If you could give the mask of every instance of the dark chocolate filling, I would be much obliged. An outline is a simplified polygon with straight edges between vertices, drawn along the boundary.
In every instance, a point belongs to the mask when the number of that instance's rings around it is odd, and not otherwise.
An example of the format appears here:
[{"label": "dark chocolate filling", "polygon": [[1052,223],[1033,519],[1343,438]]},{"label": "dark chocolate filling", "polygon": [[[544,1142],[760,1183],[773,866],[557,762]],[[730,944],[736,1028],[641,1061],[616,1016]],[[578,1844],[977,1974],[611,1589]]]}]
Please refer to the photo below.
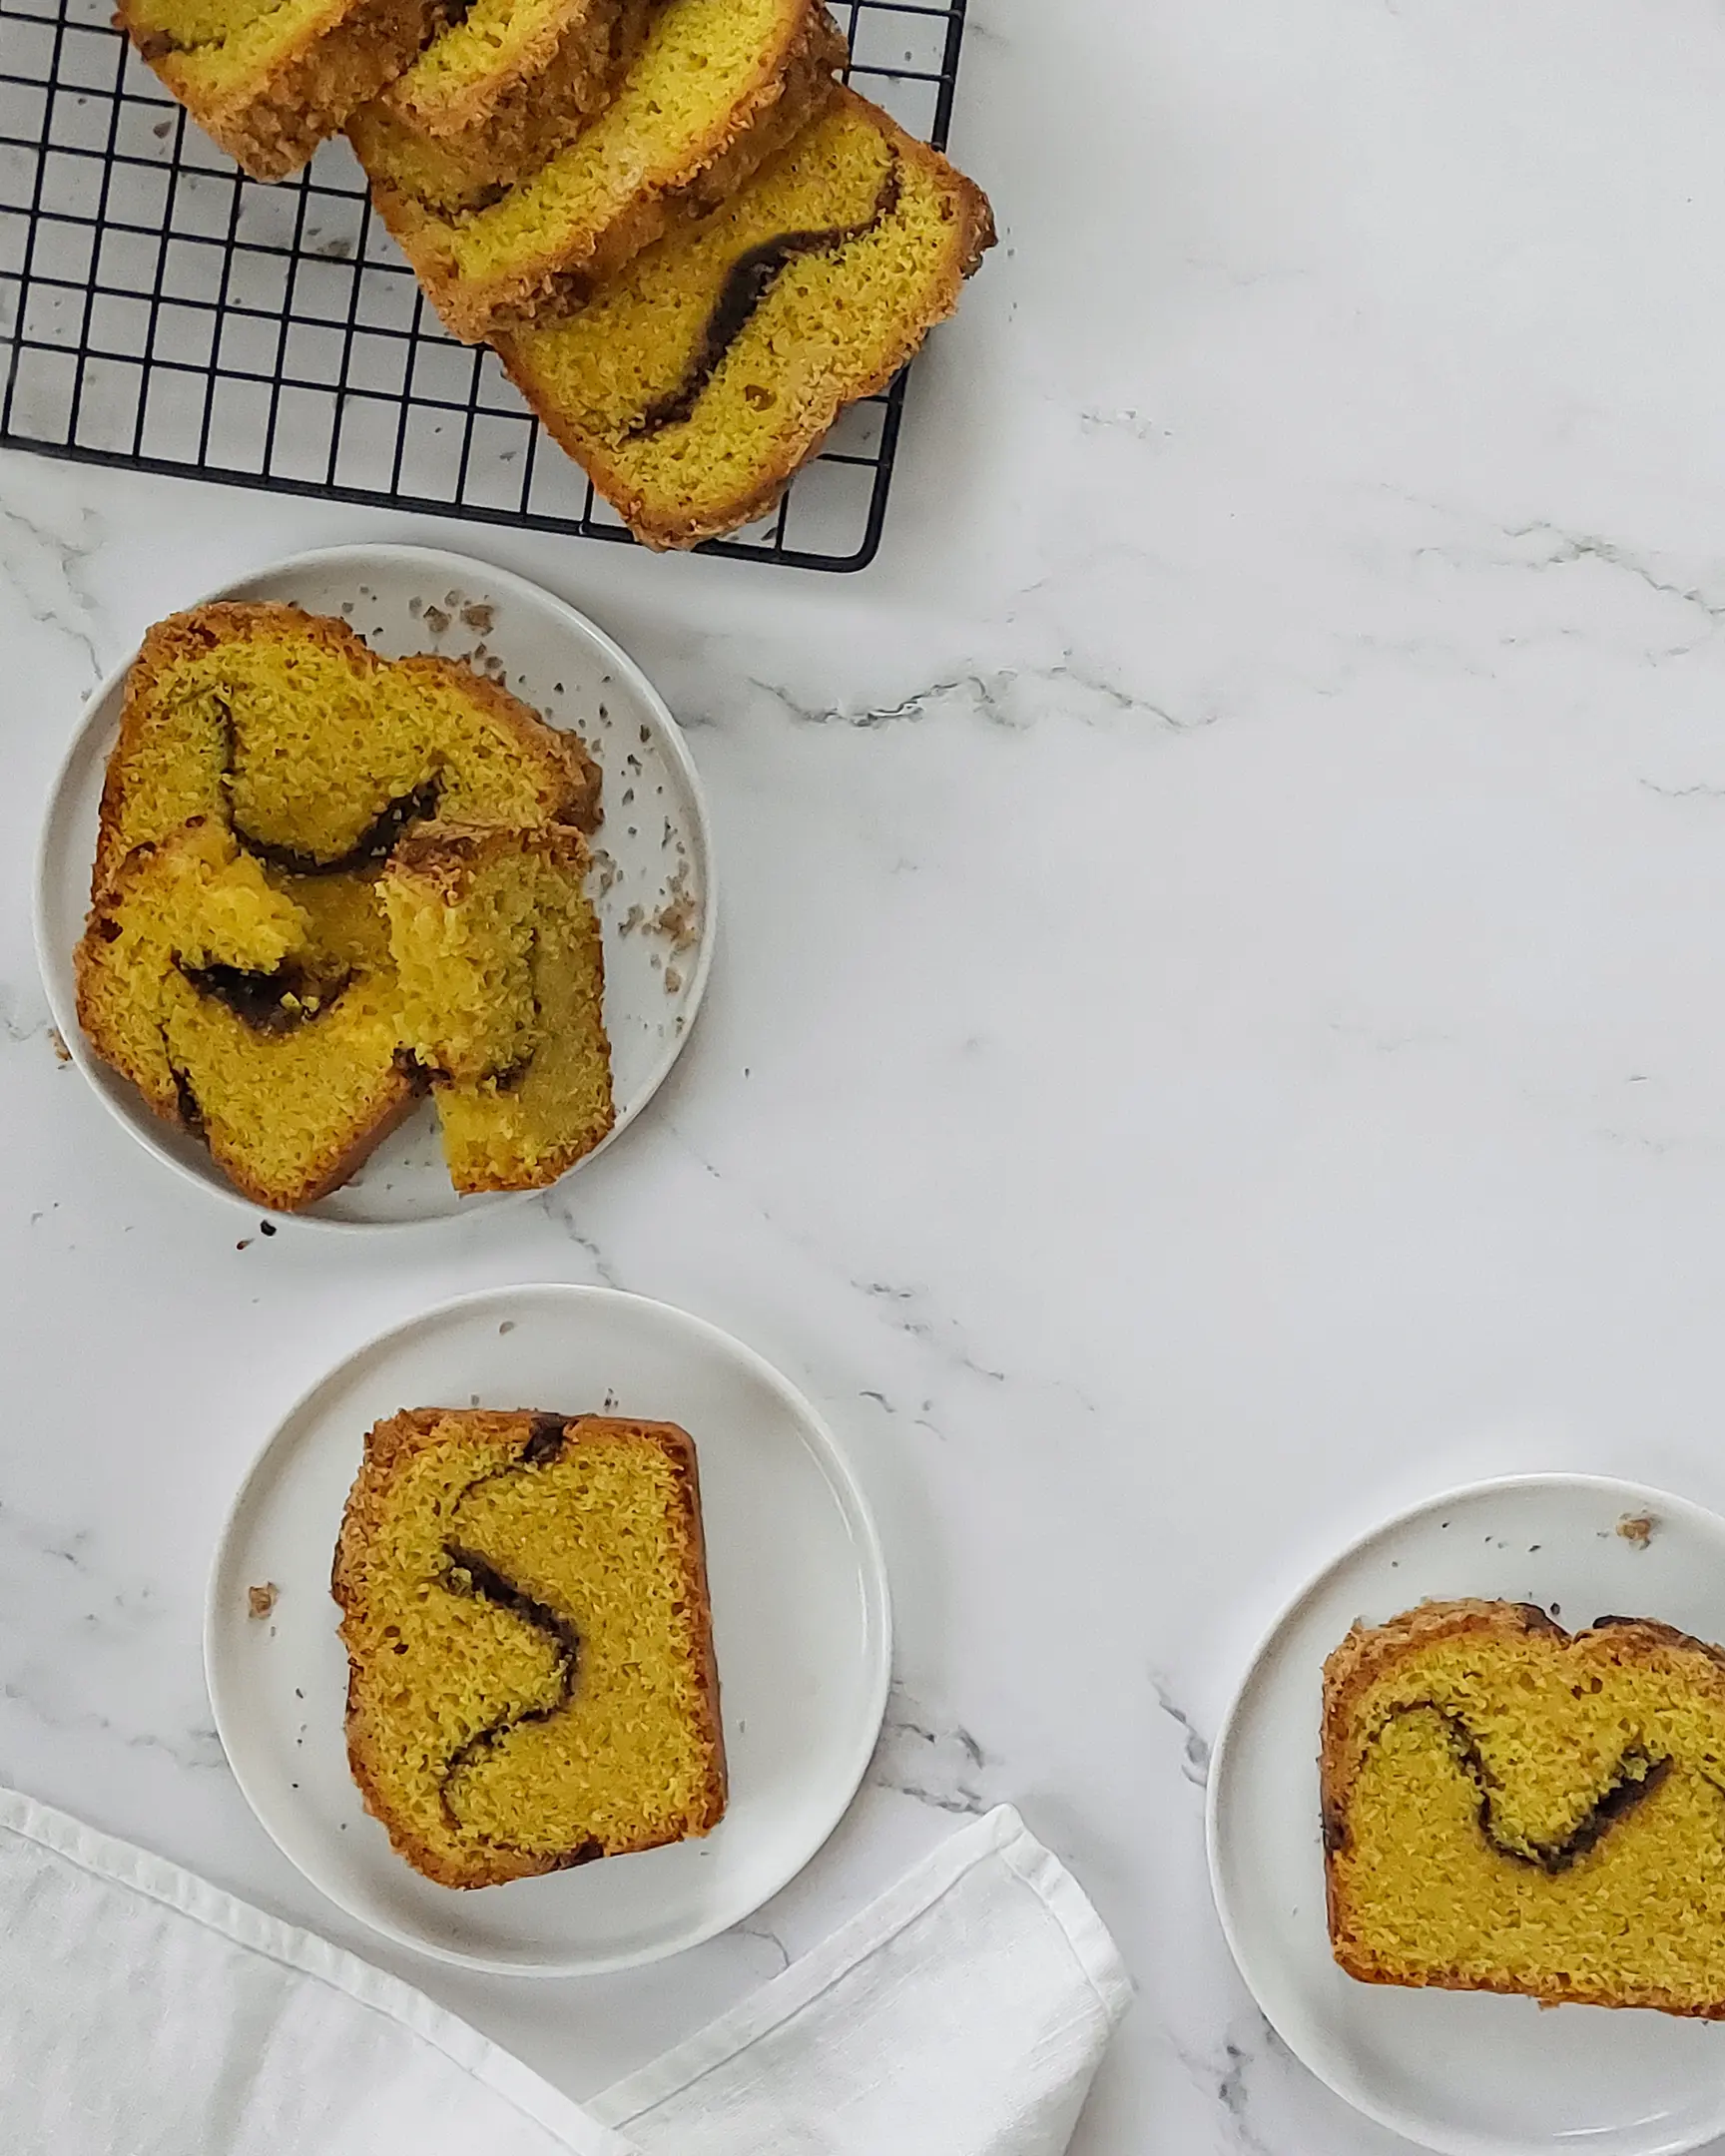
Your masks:
[{"label": "dark chocolate filling", "polygon": [[[451,1538],[443,1547],[447,1566],[441,1583],[452,1593],[477,1595],[504,1609],[545,1636],[557,1650],[557,1695],[544,1706],[514,1711],[497,1719],[455,1750],[444,1765],[439,1784],[443,1812],[456,1831],[467,1832],[452,1810],[449,1787],[458,1775],[491,1752],[515,1728],[546,1722],[567,1707],[573,1698],[578,1675],[581,1638],[572,1620],[527,1592],[479,1553]],[[480,1485],[520,1468],[545,1465],[562,1455],[567,1423],[557,1415],[536,1414],[529,1435],[512,1465],[475,1478],[459,1492],[456,1508]],[[571,1865],[601,1854],[597,1844],[584,1844],[566,1859]]]},{"label": "dark chocolate filling", "polygon": [[351,974],[317,979],[291,963],[273,972],[257,971],[219,963],[196,968],[180,962],[179,971],[199,994],[223,1004],[254,1032],[277,1036],[288,1034],[326,1014],[347,984]]},{"label": "dark chocolate filling", "polygon": [[245,850],[282,872],[310,878],[372,868],[387,857],[408,825],[435,815],[441,784],[435,777],[411,793],[393,800],[366,827],[352,846],[336,857],[326,859],[258,838],[235,821],[233,827],[235,839]]},{"label": "dark chocolate filling", "polygon": [[[1483,1837],[1497,1854],[1555,1878],[1593,1850],[1612,1826],[1654,1793],[1669,1773],[1672,1763],[1669,1757],[1655,1758],[1636,1746],[1623,1753],[1612,1778],[1574,1829],[1559,1842],[1537,1843],[1507,1839],[1495,1823],[1494,1800],[1500,1787],[1487,1768],[1476,1739],[1464,1720],[1429,1700],[1397,1708],[1392,1717],[1430,1711],[1444,1724],[1456,1759],[1478,1791],[1478,1826]],[[1332,1853],[1347,1846],[1347,1822],[1325,1817],[1325,1847]]]},{"label": "dark chocolate filling", "polygon": [[876,229],[897,207],[901,185],[898,155],[894,150],[870,217],[863,222],[825,230],[788,232],[748,250],[731,266],[710,312],[698,346],[677,386],[651,404],[628,429],[627,438],[641,438],[688,419],[722,361],[786,269],[798,258],[812,254],[834,254]]},{"label": "dark chocolate filling", "polygon": [[203,1111],[185,1071],[179,1067],[171,1065],[176,1091],[177,1106],[181,1122],[191,1135],[201,1140],[207,1139],[207,1129]]}]

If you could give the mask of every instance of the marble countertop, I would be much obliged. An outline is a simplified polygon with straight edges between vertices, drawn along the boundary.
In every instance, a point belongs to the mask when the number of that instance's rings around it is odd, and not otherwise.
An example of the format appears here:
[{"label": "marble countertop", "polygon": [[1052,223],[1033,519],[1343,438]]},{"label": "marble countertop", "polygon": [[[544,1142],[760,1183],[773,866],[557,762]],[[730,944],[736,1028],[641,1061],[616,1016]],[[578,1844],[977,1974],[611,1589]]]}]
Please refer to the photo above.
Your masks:
[{"label": "marble countertop", "polygon": [[[1256,1636],[1284,1596],[1336,1543],[1405,1500],[1476,1474],[1555,1464],[1626,1472],[1725,1503],[1719,1407],[1725,1292],[1725,523],[1724,18],[1702,0],[1524,0],[1462,12],[1431,0],[974,3],[953,147],[995,196],[1004,240],[917,372],[882,558],[854,580],[686,560],[11,458],[0,463],[0,621],[7,784],[0,798],[0,1278],[12,1389],[0,1470],[0,1776],[395,1966],[578,2095],[646,2057],[779,1969],[960,1816],[1010,1798],[1094,1895],[1142,1986],[1078,2134],[1079,2156],[1366,2156],[1401,2145],[1347,2113],[1272,2040],[1233,1971],[1211,1910],[1201,1827],[1208,1738]],[[863,1798],[814,1870],[748,1926],[661,1967],[577,1985],[471,1977],[380,1948],[320,1900],[265,1840],[224,1768],[202,1686],[199,1613],[212,1536],[252,1449],[305,1381],[373,1329],[460,1289],[533,1278],[609,1282],[685,1305],[748,1339],[805,1385],[844,1436],[880,1513],[896,1589],[899,1666],[888,1728]],[[54,1056],[28,934],[28,869],[44,788],[85,694],[149,621],[247,564],[366,536],[469,548],[571,596],[636,653],[684,721],[712,798],[728,905],[711,1000],[672,1084],[625,1143],[543,1200],[430,1234],[237,1239],[234,1215],[155,1166]]]}]

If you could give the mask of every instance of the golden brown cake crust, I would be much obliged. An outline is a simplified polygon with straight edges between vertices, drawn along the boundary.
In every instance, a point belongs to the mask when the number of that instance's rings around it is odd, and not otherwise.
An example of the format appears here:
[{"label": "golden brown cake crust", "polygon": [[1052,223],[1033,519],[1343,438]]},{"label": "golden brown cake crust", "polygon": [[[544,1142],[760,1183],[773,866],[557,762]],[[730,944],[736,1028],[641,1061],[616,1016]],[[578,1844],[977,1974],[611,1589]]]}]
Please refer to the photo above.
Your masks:
[{"label": "golden brown cake crust", "polygon": [[465,167],[474,190],[500,186],[536,168],[572,139],[607,99],[614,82],[640,47],[657,0],[571,0],[561,22],[547,21],[538,36],[524,45],[508,67],[479,77],[452,95],[435,99],[416,95],[411,71],[400,77],[383,93],[382,106],[397,123],[421,131]]},{"label": "golden brown cake crust", "polygon": [[204,98],[181,53],[139,22],[128,0],[120,0],[114,23],[127,33],[145,60],[215,142],[255,178],[274,182],[303,166],[321,142],[339,131],[351,113],[381,92],[411,61],[444,19],[446,0],[337,0],[242,89],[216,99]]},{"label": "golden brown cake crust", "polygon": [[[151,1071],[142,1068],[104,1021],[98,987],[99,953],[116,931],[117,918],[130,899],[135,881],[147,871],[161,847],[147,840],[129,852],[92,902],[84,933],[73,954],[77,1014],[80,1028],[97,1056],[133,1085],[153,1114],[185,1135],[189,1128],[183,1099],[177,1090],[165,1090]],[[246,1158],[226,1152],[218,1162],[222,1173],[245,1198],[270,1211],[296,1212],[311,1206],[345,1184],[413,1109],[423,1092],[423,1080],[405,1063],[400,1063],[371,1120],[344,1144],[304,1158],[292,1183],[265,1183],[258,1179]],[[194,830],[204,819],[196,817],[185,828]]]},{"label": "golden brown cake crust", "polygon": [[907,135],[885,113],[843,86],[834,93],[838,101],[863,112],[890,141],[900,159],[926,174],[945,200],[949,234],[945,265],[932,303],[914,317],[906,317],[899,336],[878,368],[847,389],[813,439],[791,444],[784,455],[722,502],[710,504],[704,513],[670,520],[656,509],[602,444],[573,430],[539,386],[525,344],[501,330],[494,339],[503,365],[557,444],[585,468],[598,491],[618,510],[637,537],[654,550],[684,549],[736,530],[772,510],[797,472],[816,455],[845,405],[880,391],[915,353],[930,328],[954,313],[963,284],[996,239],[990,204],[981,190],[928,146]]},{"label": "golden brown cake crust", "polygon": [[[1572,1634],[1536,1604],[1466,1598],[1424,1603],[1376,1627],[1357,1623],[1324,1663],[1320,1799],[1325,1858],[1327,1918],[1335,1960],[1348,1974],[1365,1983],[1394,1983],[1400,1979],[1383,1969],[1351,1936],[1339,1890],[1338,1860],[1348,1848],[1348,1807],[1363,1758],[1356,1737],[1357,1711],[1374,1684],[1398,1664],[1441,1642],[1464,1637],[1514,1639],[1534,1633],[1554,1634],[1570,1648],[1609,1632],[1623,1658],[1679,1662],[1690,1676],[1701,1676],[1725,1705],[1725,1650],[1656,1620],[1606,1615]],[[1427,1987],[1530,1996],[1547,2005],[1573,2003],[1612,2007],[1650,2007],[1691,2018],[1725,2019],[1725,1999],[1699,2005],[1661,1990],[1626,1999],[1552,1978],[1541,1984],[1496,1982],[1431,1970],[1419,1979]]]},{"label": "golden brown cake crust", "polygon": [[846,41],[820,0],[782,0],[787,40],[766,57],[753,87],[735,102],[725,120],[685,157],[644,178],[633,203],[602,231],[526,269],[484,279],[461,276],[442,237],[447,225],[372,171],[372,203],[406,256],[442,322],[461,340],[478,343],[508,325],[528,321],[543,305],[577,303],[675,224],[704,217],[791,140],[836,94],[835,72],[849,57]]},{"label": "golden brown cake crust", "polygon": [[[161,679],[180,664],[236,639],[314,645],[350,665],[359,676],[381,672],[385,665],[343,621],[273,603],[220,602],[174,615],[150,628],[126,681],[118,738],[110,754],[101,802],[92,889],[98,896],[124,855],[123,814],[128,768],[150,716]],[[429,680],[454,685],[540,756],[547,756],[563,768],[569,790],[559,819],[590,832],[598,822],[601,774],[580,738],[550,727],[524,703],[459,660],[421,654],[392,664]]]},{"label": "golden brown cake crust", "polygon": [[[691,1576],[697,1583],[698,1631],[705,1645],[698,1676],[710,1768],[694,1833],[708,1833],[723,1819],[729,1795],[717,1665],[714,1654],[697,1458],[693,1440],[679,1425],[596,1415],[565,1416],[547,1411],[421,1408],[403,1411],[374,1425],[365,1435],[362,1463],[346,1502],[332,1562],[331,1594],[343,1613],[339,1633],[346,1643],[348,1616],[357,1613],[362,1593],[364,1551],[379,1531],[382,1497],[393,1475],[453,1419],[478,1435],[525,1443],[547,1419],[565,1423],[566,1443],[634,1439],[657,1445],[675,1469],[683,1504],[682,1528]],[[435,1884],[465,1889],[545,1875],[591,1862],[605,1854],[588,1844],[551,1856],[499,1848],[465,1853],[459,1861],[432,1847],[391,1814],[376,1768],[377,1742],[358,1703],[358,1670],[350,1655],[346,1726],[349,1764],[366,1811],[383,1826],[398,1854]],[[681,1837],[672,1834],[639,1848],[665,1846]]]}]

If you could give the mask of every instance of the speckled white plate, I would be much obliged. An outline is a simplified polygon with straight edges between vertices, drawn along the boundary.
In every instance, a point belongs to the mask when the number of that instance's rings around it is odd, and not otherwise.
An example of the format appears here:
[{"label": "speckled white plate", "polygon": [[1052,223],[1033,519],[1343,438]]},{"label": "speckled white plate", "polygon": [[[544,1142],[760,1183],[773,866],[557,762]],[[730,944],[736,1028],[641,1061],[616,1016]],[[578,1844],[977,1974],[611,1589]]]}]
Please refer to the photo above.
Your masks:
[{"label": "speckled white plate", "polygon": [[[1567,2005],[1543,2011],[1529,1999],[1360,1984],[1336,1967],[1328,1943],[1317,1766],[1323,1661],[1356,1619],[1379,1623],[1425,1599],[1481,1596],[1539,1603],[1574,1630],[1607,1613],[1659,1618],[1704,1639],[1725,1641],[1725,1520],[1687,1500],[1611,1478],[1554,1474],[1506,1478],[1438,1496],[1395,1518],[1342,1553],[1293,1601],[1261,1647],[1224,1723],[1212,1761],[1208,1817],[1210,1863],[1218,1909],[1237,1963],[1268,2019],[1295,2054],[1331,2088],[1380,2123],[1446,2156],[1675,2156],[1725,2133],[1725,2025],[1658,2014]],[[1656,1523],[1644,1547],[1616,1532],[1618,1521],[1646,1514]]]},{"label": "speckled white plate", "polygon": [[[350,1354],[288,1413],[263,1450],[235,1501],[215,1558],[206,1611],[206,1668],[217,1727],[238,1782],[268,1832],[310,1882],[347,1911],[393,1939],[439,1957],[502,1973],[554,1975],[614,1969],[667,1956],[743,1919],[807,1864],[844,1814],[869,1761],[883,1714],[891,1653],[884,1563],[866,1503],[835,1439],[808,1400],[757,1353],[703,1321],[640,1297],[569,1286],[521,1286],[464,1297],[384,1334]],[[477,1891],[448,1890],[422,1879],[394,1854],[349,1777],[342,1731],[347,1667],[328,1581],[341,1514],[370,1424],[406,1406],[468,1404],[619,1413],[679,1421],[697,1443],[730,1788],[728,1815],[709,1838]],[[251,1616],[249,1589],[270,1583],[278,1592],[268,1617]]]},{"label": "speckled white plate", "polygon": [[[386,657],[424,650],[504,667],[499,679],[552,724],[579,732],[604,770],[604,822],[596,836],[593,892],[604,934],[607,1025],[612,1046],[616,1120],[608,1146],[648,1104],[681,1050],[704,993],[715,937],[716,887],[706,808],[697,773],[671,713],[638,667],[608,636],[567,603],[504,570],[440,550],[381,545],[328,548],[258,570],[188,605],[220,600],[280,601],[343,618]],[[73,1056],[106,1106],[160,1160],[255,1216],[197,1142],[151,1114],[134,1088],[90,1055],[77,1025],[73,952],[85,922],[102,785],[133,654],[96,689],[53,787],[37,862],[35,926],[39,959],[54,1019]],[[498,1196],[456,1197],[444,1168],[433,1109],[427,1101],[380,1147],[347,1185],[294,1219],[345,1227],[373,1227],[441,1219],[510,1201]],[[690,943],[678,897],[693,897],[695,941]]]}]

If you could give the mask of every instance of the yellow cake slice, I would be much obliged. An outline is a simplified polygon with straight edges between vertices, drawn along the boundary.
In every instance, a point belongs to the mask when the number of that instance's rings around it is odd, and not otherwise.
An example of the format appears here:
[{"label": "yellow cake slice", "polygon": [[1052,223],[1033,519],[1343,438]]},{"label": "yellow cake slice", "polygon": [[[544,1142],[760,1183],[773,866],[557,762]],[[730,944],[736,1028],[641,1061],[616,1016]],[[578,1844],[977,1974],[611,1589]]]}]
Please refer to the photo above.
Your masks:
[{"label": "yellow cake slice", "polygon": [[379,159],[415,148],[414,174],[423,202],[446,213],[494,202],[508,185],[534,172],[572,139],[609,97],[619,77],[639,51],[658,0],[477,0],[473,8],[443,29],[384,94],[373,113],[354,118],[355,140],[370,143]]},{"label": "yellow cake slice", "polygon": [[451,1887],[479,1887],[708,1834],[724,1815],[726,1784],[694,1444],[676,1425],[556,1414],[427,1408],[400,1413],[372,1427],[345,1510],[331,1578],[349,1661],[347,1744],[354,1780],[398,1852],[424,1876]]},{"label": "yellow cake slice", "polygon": [[143,58],[213,140],[259,180],[278,180],[304,164],[321,141],[340,130],[350,113],[369,101],[409,63],[445,17],[447,0],[121,0],[115,23],[128,33]]},{"label": "yellow cake slice", "polygon": [[267,1207],[289,1211],[311,1204],[345,1180],[412,1102],[417,1087],[411,1068],[397,1058],[399,1012],[392,968],[375,940],[330,921],[321,940],[306,909],[277,888],[220,823],[197,817],[172,834],[135,846],[97,898],[75,957],[79,1023],[97,1054],[136,1086],[155,1113],[207,1141],[213,1157],[244,1195]]},{"label": "yellow cake slice", "polygon": [[1322,1796],[1331,1939],[1340,1966],[1363,1981],[1518,1993],[1533,1997],[1725,2019],[1725,1652],[1650,1620],[1603,1618],[1572,1637],[1534,1605],[1463,1601],[1427,1604],[1377,1628],[1356,1627],[1325,1665]]},{"label": "yellow cake slice", "polygon": [[597,815],[598,772],[577,737],[548,727],[520,701],[459,663],[425,655],[384,661],[342,622],[286,606],[225,603],[174,616],[150,629],[128,679],[118,740],[110,758],[103,797],[95,873],[97,889],[124,853],[200,814],[227,823],[250,851],[287,874],[372,873],[402,830],[437,813],[468,820],[561,821],[590,828]]},{"label": "yellow cake slice", "polygon": [[505,366],[549,431],[648,545],[678,548],[733,529],[769,509],[848,403],[881,388],[915,350],[929,326],[952,312],[962,283],[994,238],[987,203],[970,182],[862,98],[844,90],[785,150],[707,220],[668,235],[576,309],[495,336]]},{"label": "yellow cake slice", "polygon": [[402,1042],[431,1076],[450,1176],[459,1192],[541,1188],[563,1174],[605,1137],[613,1123],[610,1055],[603,1017],[603,960],[599,922],[584,887],[589,853],[579,833],[549,825],[529,827],[425,825],[397,846],[380,881],[402,1000]]},{"label": "yellow cake slice", "polygon": [[372,186],[373,201],[446,325],[463,340],[480,341],[498,322],[523,320],[547,298],[579,296],[678,221],[704,214],[793,135],[834,90],[834,73],[847,56],[844,41],[818,0],[665,0],[609,103],[574,140],[495,199],[476,202],[468,164],[378,104],[355,116],[348,133]]}]

